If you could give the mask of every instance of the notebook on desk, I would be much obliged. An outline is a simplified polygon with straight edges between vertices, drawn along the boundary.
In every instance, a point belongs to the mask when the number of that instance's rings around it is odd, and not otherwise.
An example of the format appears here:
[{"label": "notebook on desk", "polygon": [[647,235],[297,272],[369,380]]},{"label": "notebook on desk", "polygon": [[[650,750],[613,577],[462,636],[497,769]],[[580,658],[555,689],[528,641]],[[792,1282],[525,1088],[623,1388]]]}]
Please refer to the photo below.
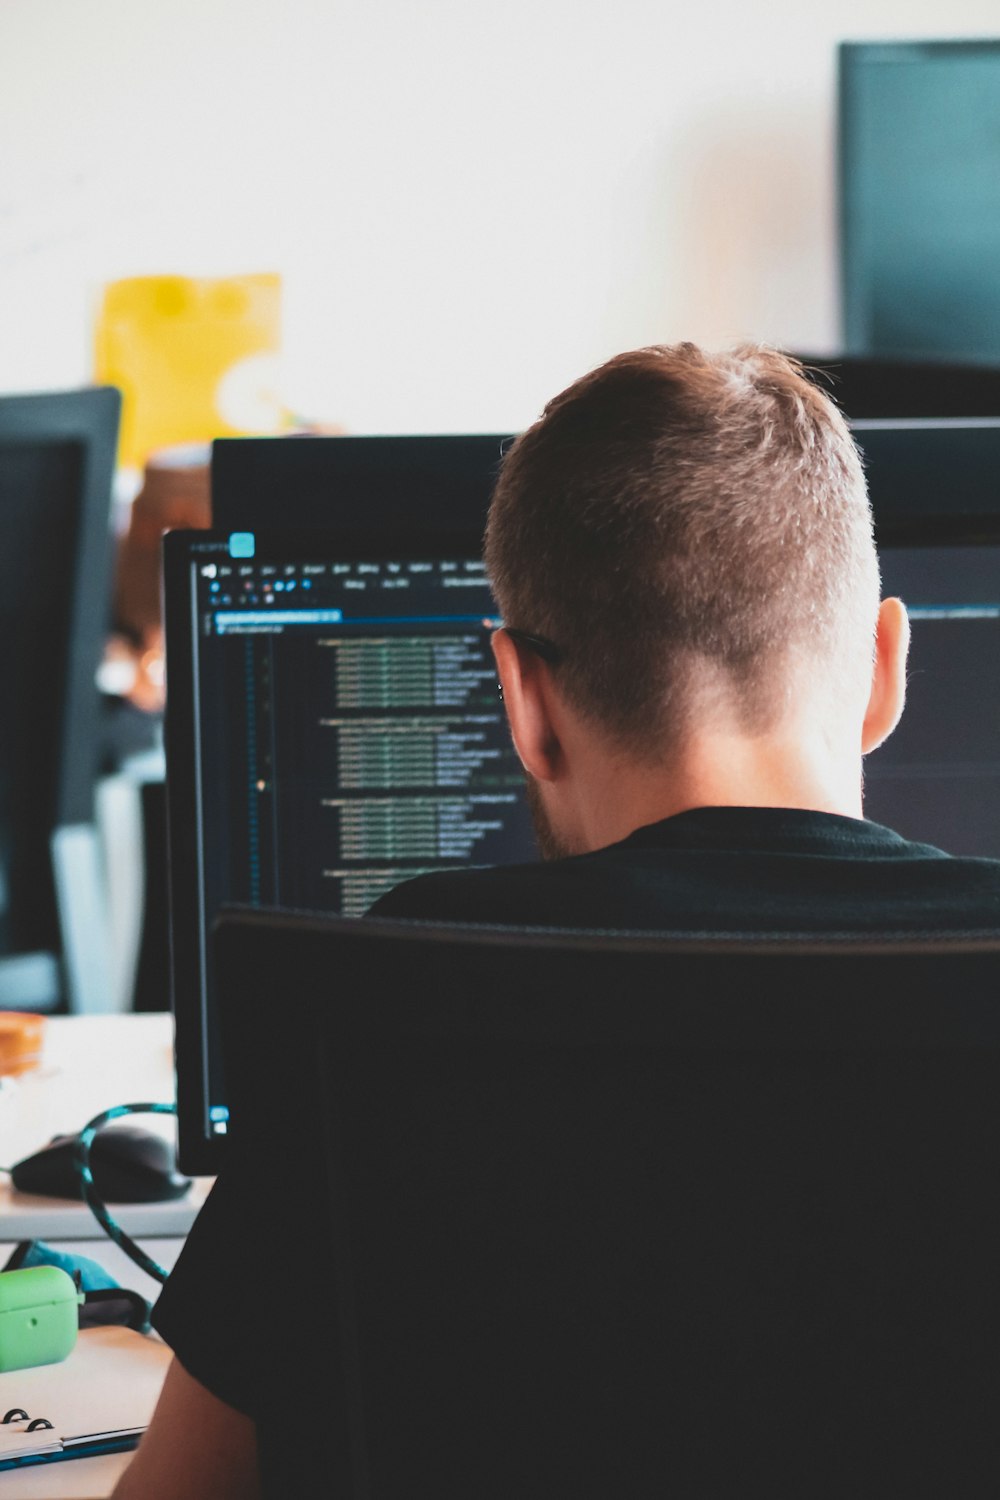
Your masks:
[{"label": "notebook on desk", "polygon": [[[157,1339],[126,1328],[110,1327],[82,1330],[73,1353],[64,1362],[0,1374],[0,1472],[38,1464],[119,1451],[135,1446],[151,1419],[171,1356],[169,1348]],[[48,1427],[33,1426],[40,1419],[52,1424]]]}]

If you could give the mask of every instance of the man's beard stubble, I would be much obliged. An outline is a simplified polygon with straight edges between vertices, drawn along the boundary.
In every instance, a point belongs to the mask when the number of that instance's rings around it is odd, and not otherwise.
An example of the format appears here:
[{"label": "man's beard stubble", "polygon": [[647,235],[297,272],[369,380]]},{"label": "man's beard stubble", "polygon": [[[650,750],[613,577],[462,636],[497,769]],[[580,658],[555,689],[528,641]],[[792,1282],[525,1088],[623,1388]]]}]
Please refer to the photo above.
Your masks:
[{"label": "man's beard stubble", "polygon": [[573,852],[563,843],[553,829],[543,804],[539,788],[536,779],[525,773],[526,795],[536,843],[542,860],[551,860],[565,858]]}]

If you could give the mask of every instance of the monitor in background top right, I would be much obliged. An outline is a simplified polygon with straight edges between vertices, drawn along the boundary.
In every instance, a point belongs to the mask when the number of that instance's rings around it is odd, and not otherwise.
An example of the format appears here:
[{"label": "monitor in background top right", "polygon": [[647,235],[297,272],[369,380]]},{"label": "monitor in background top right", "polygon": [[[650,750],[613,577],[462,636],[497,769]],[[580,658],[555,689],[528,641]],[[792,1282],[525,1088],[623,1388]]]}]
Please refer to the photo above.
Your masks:
[{"label": "monitor in background top right", "polygon": [[950,853],[1000,858],[1000,419],[857,421],[851,425],[864,454],[876,526],[884,596],[900,596],[908,608],[912,633],[905,709],[900,724],[884,745],[865,759],[864,816]]},{"label": "monitor in background top right", "polygon": [[845,348],[853,354],[946,359],[995,365],[1000,359],[1000,280],[996,273],[1000,244],[1000,173],[997,169],[997,143],[1000,132],[1000,39],[978,39],[844,43],[839,50],[839,235]]}]

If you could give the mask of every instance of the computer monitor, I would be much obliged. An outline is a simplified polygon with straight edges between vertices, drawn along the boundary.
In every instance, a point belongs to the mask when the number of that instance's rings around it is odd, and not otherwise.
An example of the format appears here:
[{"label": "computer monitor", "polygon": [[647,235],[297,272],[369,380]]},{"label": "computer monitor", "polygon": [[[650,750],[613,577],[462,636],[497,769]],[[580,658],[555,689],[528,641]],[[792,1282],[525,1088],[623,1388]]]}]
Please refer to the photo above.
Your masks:
[{"label": "computer monitor", "polygon": [[211,477],[213,525],[221,531],[273,529],[278,526],[307,530],[355,525],[358,515],[374,518],[388,533],[421,531],[481,535],[503,450],[511,438],[501,435],[461,435],[253,438],[219,439],[213,444]]},{"label": "computer monitor", "polygon": [[109,622],[112,554],[110,510],[120,408],[118,390],[99,388],[0,398],[0,698],[5,726],[0,737],[0,1007],[97,1010],[108,1006],[107,929],[100,903],[100,863],[94,821],[94,786],[98,769],[99,697],[95,679]]},{"label": "computer monitor", "polygon": [[1000,283],[995,272],[1000,252],[1000,178],[996,166],[1000,111],[1000,40],[971,40],[844,43],[839,50],[839,151],[841,262],[845,347],[848,352],[1000,363]]},{"label": "computer monitor", "polygon": [[862,451],[876,529],[881,540],[891,535],[896,541],[909,531],[918,540],[924,540],[937,529],[946,540],[1000,515],[1000,415],[995,417],[854,419],[850,424],[853,435]]},{"label": "computer monitor", "polygon": [[953,854],[1000,858],[1000,518],[995,519],[990,540],[980,536],[963,544],[959,531],[950,544],[930,537],[925,545],[883,543],[879,548],[884,594],[903,598],[912,624],[906,707],[898,728],[865,762],[864,802],[865,816],[893,828],[905,837],[938,846]]},{"label": "computer monitor", "polygon": [[499,622],[474,538],[387,538],[380,529],[371,534],[174,532],[164,539],[167,669],[166,742],[170,846],[172,986],[176,1025],[181,1158],[188,1171],[216,1171],[229,1120],[218,1046],[209,933],[215,916],[225,902],[361,916],[381,892],[422,871],[529,860],[536,857],[521,775],[499,699],[489,636]]},{"label": "computer monitor", "polygon": [[905,713],[889,741],[865,760],[865,815],[907,836],[959,854],[1000,857],[1000,762],[996,752],[1000,723],[1000,418],[859,420],[851,427],[863,452],[876,524],[883,594],[901,596],[908,608],[912,632]]}]

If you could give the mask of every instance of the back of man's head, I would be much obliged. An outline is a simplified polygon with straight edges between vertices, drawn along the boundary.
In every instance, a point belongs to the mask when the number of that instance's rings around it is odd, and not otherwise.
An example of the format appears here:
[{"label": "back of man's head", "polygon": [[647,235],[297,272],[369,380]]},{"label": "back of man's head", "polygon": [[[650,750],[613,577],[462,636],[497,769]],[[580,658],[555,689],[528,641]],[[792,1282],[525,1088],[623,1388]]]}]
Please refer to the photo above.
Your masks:
[{"label": "back of man's head", "polygon": [[819,684],[834,716],[849,702],[863,710],[870,680],[879,580],[861,461],[841,414],[794,361],[772,350],[750,346],[714,355],[687,343],[620,354],[558,395],[507,453],[490,511],[486,542],[486,565],[506,624],[551,640],[559,650],[558,681],[569,702],[616,741],[643,758],[660,758],[695,718],[722,701],[747,733],[766,733],[805,686]]}]

